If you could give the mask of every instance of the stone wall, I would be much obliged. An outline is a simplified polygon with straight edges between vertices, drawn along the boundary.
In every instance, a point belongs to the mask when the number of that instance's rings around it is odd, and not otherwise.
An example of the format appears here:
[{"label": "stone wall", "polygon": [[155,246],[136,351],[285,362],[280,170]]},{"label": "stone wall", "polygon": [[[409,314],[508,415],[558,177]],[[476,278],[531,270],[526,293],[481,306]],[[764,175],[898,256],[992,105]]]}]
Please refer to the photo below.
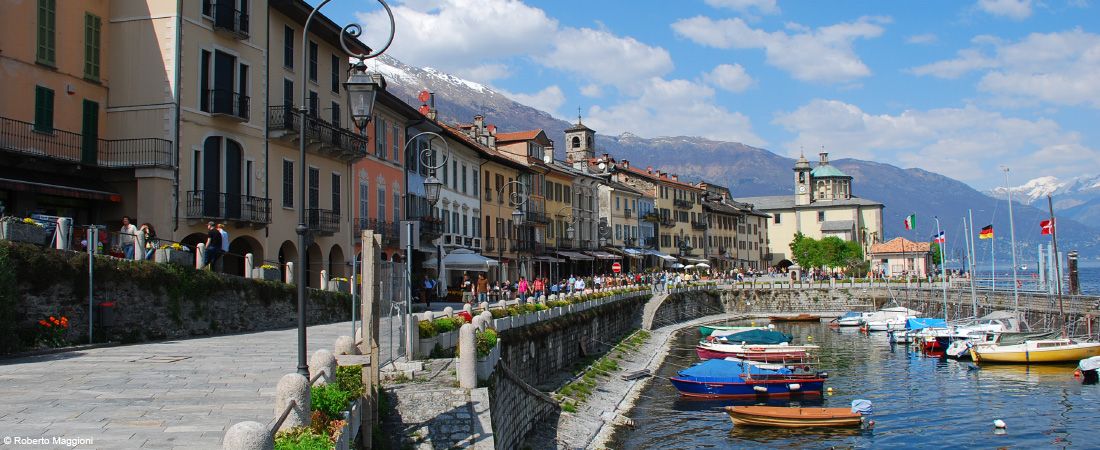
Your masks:
[{"label": "stone wall", "polygon": [[[282,283],[240,278],[191,268],[145,261],[127,261],[100,256],[95,259],[93,290],[96,306],[95,341],[135,342],[286,328],[297,326],[297,298],[295,286]],[[70,325],[65,337],[71,342],[86,342],[88,330],[88,254],[46,249],[30,245],[0,241],[0,272],[10,275],[0,277],[0,333],[16,339],[5,339],[0,354],[33,349],[40,326],[37,321],[52,316],[66,316]],[[350,320],[351,302],[349,294],[309,290],[308,323],[313,324]]]},{"label": "stone wall", "polygon": [[515,449],[520,447],[525,437],[539,424],[555,424],[561,411],[558,404],[545,394],[531,387],[509,370],[508,365],[502,361],[496,368],[491,379],[490,401],[492,414],[492,426],[496,449]]}]

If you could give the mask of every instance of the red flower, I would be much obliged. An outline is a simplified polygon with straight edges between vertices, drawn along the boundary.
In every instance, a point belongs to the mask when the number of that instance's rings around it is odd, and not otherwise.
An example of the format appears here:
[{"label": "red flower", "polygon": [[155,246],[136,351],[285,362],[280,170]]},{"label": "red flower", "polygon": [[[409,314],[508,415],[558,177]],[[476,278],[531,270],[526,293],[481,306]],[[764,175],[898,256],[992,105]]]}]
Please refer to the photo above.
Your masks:
[{"label": "red flower", "polygon": [[61,325],[67,328],[68,326],[68,322],[69,322],[67,318],[63,316],[60,321]]},{"label": "red flower", "polygon": [[46,327],[50,327],[50,324],[44,320],[38,320],[39,324]]},{"label": "red flower", "polygon": [[58,321],[54,316],[50,316],[49,319],[52,323],[58,323]]}]

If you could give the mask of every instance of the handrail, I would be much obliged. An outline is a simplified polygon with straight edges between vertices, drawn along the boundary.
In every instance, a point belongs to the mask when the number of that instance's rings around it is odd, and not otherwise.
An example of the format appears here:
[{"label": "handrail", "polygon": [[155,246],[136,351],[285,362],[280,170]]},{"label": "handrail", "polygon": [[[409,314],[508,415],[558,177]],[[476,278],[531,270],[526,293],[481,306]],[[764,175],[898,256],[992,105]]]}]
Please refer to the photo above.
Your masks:
[{"label": "handrail", "polygon": [[52,129],[47,131],[37,130],[35,124],[0,116],[0,149],[20,153],[75,163],[108,168],[168,167],[173,165],[173,154],[170,140],[154,138],[142,138],[107,140],[97,138],[93,140],[85,139],[91,136],[58,129]]},{"label": "handrail", "polygon": [[269,434],[274,435],[279,429],[285,420],[288,416],[292,409],[297,408],[297,404],[295,400],[291,399],[288,403],[279,417],[274,422],[268,429]]}]

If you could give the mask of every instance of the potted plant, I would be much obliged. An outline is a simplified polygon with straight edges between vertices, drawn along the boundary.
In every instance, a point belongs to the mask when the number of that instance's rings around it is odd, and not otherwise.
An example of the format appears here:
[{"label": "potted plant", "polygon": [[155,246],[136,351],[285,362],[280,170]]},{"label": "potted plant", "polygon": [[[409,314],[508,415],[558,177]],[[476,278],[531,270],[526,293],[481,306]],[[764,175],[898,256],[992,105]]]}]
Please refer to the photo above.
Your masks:
[{"label": "potted plant", "polygon": [[253,278],[261,279],[271,281],[281,281],[280,269],[276,266],[271,264],[264,264],[259,267],[253,269]]},{"label": "potted plant", "polygon": [[30,243],[38,245],[48,245],[51,238],[52,237],[42,224],[30,218],[19,219],[14,217],[5,217],[0,223],[0,238],[13,241]]},{"label": "potted plant", "polygon": [[170,243],[163,245],[155,251],[154,258],[157,263],[170,263],[189,267],[194,266],[194,262],[195,258],[188,248],[178,243]]},{"label": "potted plant", "polygon": [[476,368],[477,378],[480,380],[488,380],[491,376],[500,358],[500,348],[498,334],[493,328],[488,328],[475,334],[477,357]]},{"label": "potted plant", "polygon": [[338,292],[349,292],[349,279],[342,277],[331,278],[328,282],[328,290]]}]

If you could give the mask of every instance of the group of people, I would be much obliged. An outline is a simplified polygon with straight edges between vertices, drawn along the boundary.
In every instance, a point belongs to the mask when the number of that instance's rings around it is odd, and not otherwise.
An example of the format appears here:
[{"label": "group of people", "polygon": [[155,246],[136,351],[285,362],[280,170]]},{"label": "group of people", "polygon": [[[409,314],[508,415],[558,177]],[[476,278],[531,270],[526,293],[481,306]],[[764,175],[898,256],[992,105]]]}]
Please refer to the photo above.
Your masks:
[{"label": "group of people", "polygon": [[[144,254],[146,260],[152,260],[159,243],[154,227],[149,223],[143,223],[139,226],[135,226],[133,220],[130,216],[123,216],[121,220],[122,225],[119,231],[118,240],[119,246],[125,259],[134,259],[138,235],[142,236],[144,244]],[[214,263],[229,250],[230,239],[224,225],[211,221],[207,223],[208,232],[203,257],[203,268],[212,268]]]},{"label": "group of people", "polygon": [[[594,289],[632,285],[651,285],[654,291],[658,292],[692,280],[700,279],[700,275],[670,272],[615,274],[599,274],[587,277],[574,275],[554,281],[546,277],[534,277],[529,279],[523,275],[515,282],[504,280],[490,282],[485,272],[480,272],[475,277],[468,273],[464,274],[457,287],[461,292],[461,301],[465,303],[478,303],[493,300],[544,296],[590,292]],[[440,282],[426,274],[418,287],[420,300],[428,306],[441,294],[439,290]]]}]

